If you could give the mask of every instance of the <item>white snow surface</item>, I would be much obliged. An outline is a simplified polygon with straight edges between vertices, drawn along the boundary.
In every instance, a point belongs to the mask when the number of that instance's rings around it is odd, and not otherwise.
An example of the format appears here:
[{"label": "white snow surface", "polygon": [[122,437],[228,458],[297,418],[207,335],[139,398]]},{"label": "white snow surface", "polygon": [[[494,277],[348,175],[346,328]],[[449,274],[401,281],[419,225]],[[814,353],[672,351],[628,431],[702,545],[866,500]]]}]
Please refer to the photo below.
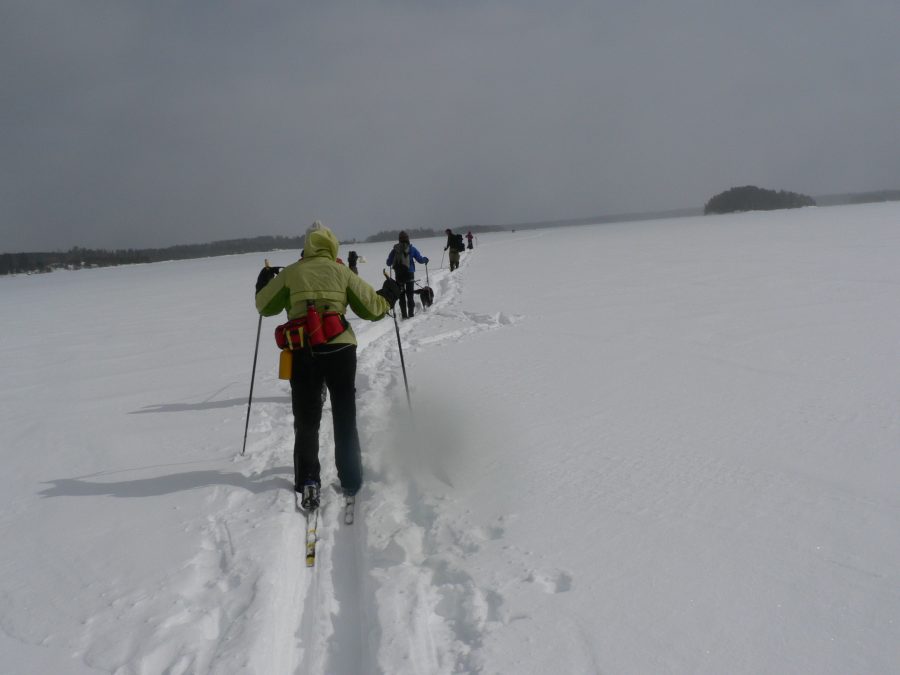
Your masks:
[{"label": "white snow surface", "polygon": [[[900,203],[889,203],[481,235],[456,272],[440,268],[443,239],[414,241],[432,261],[428,271],[436,305],[399,325],[414,414],[408,412],[394,321],[352,321],[359,337],[358,414],[366,477],[353,526],[343,525],[333,462],[330,405],[326,403],[321,436],[324,493],[316,568],[303,566],[304,522],[292,503],[292,421],[288,383],[276,379],[275,317],[263,320],[246,455],[240,456],[257,325],[252,288],[265,254],[0,278],[0,670],[5,673],[226,674],[636,673],[897,673],[900,651]],[[366,258],[360,273],[377,286],[390,243],[350,245]],[[273,264],[289,264],[297,252],[268,253]]]}]

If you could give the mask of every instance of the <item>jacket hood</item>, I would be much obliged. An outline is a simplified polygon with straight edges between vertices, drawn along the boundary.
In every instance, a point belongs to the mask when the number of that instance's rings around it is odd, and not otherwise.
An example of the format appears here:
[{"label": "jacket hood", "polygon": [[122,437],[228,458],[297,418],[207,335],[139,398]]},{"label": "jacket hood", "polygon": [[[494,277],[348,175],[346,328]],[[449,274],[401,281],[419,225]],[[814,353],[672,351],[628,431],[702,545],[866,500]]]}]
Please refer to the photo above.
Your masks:
[{"label": "jacket hood", "polygon": [[321,257],[326,257],[332,261],[336,260],[339,249],[339,242],[331,230],[323,226],[319,228],[313,229],[307,232],[304,244],[304,258]]}]

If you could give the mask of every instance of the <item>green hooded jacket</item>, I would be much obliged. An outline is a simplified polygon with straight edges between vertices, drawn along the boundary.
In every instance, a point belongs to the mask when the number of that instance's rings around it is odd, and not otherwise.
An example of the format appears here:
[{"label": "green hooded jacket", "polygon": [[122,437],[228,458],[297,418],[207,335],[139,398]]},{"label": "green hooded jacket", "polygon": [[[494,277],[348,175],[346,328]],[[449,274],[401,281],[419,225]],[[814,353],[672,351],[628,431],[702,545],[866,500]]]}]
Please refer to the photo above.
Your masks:
[{"label": "green hooded jacket", "polygon": [[[373,321],[383,318],[390,307],[387,301],[375,292],[374,288],[345,266],[336,262],[339,245],[337,238],[329,229],[323,227],[308,232],[305,240],[303,259],[286,267],[256,294],[256,308],[264,316],[272,316],[287,310],[289,320],[305,316],[308,300],[314,300],[318,312],[334,311],[344,315],[348,306],[361,318]],[[347,330],[331,340],[330,344],[357,344],[355,335],[349,325]]]}]

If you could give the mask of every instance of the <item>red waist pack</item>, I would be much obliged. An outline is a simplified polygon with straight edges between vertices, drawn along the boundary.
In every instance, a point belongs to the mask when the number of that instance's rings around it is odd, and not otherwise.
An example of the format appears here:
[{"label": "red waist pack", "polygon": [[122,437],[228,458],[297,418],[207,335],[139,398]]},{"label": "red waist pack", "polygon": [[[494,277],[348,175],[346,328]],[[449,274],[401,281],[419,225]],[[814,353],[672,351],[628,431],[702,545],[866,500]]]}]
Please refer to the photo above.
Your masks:
[{"label": "red waist pack", "polygon": [[275,340],[279,349],[299,350],[307,343],[314,347],[329,341],[341,334],[347,329],[346,319],[337,312],[325,312],[321,319],[313,304],[309,303],[306,316],[294,319],[276,327],[275,332]]}]

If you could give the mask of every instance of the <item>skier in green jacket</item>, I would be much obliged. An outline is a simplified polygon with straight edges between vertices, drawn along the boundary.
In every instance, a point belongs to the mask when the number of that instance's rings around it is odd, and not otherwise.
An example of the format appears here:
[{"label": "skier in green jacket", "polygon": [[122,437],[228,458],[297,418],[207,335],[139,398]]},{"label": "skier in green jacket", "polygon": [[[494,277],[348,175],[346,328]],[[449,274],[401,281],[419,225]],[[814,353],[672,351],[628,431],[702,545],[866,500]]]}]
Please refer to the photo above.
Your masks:
[{"label": "skier in green jacket", "polygon": [[303,259],[277,272],[277,268],[263,268],[257,280],[256,307],[262,316],[272,316],[286,310],[289,318],[303,323],[309,310],[314,307],[318,315],[324,317],[332,329],[341,331],[320,344],[313,345],[314,340],[306,339],[304,346],[293,351],[290,382],[295,434],[294,455],[294,484],[299,507],[309,510],[319,505],[320,472],[318,435],[323,403],[322,388],[324,382],[331,396],[336,465],[341,486],[347,496],[356,495],[362,484],[361,453],[356,420],[355,383],[357,342],[351,326],[344,316],[348,307],[361,318],[373,321],[381,319],[396,302],[401,288],[392,280],[386,279],[382,288],[377,291],[347,267],[336,262],[340,242],[331,231],[316,220],[306,234]]}]

